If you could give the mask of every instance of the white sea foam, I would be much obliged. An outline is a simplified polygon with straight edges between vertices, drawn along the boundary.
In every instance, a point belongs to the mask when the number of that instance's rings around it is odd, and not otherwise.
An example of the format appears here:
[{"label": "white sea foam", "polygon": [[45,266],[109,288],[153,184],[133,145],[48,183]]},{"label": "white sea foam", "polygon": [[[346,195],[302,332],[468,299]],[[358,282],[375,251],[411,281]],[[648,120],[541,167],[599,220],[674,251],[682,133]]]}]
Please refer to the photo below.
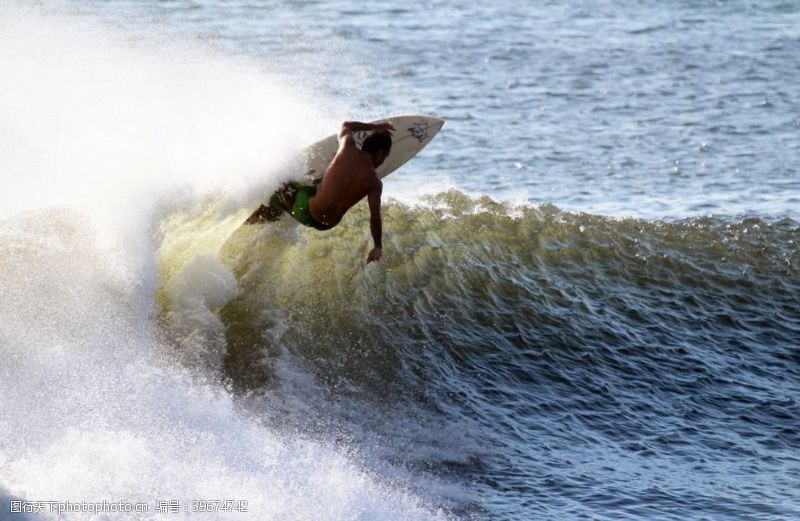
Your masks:
[{"label": "white sea foam", "polygon": [[[336,518],[405,519],[439,517],[387,476],[372,475],[323,440],[291,440],[248,416],[223,387],[185,367],[171,364],[161,334],[153,322],[153,295],[158,280],[153,239],[156,225],[167,210],[214,196],[236,201],[232,208],[277,184],[283,175],[281,167],[300,143],[309,142],[331,123],[319,116],[312,102],[290,96],[255,64],[232,59],[192,41],[172,41],[150,34],[119,32],[81,17],[43,13],[44,8],[4,5],[0,20],[0,195],[0,350],[4,362],[0,370],[0,487],[4,509],[10,499],[77,501],[147,501],[151,517],[179,518],[183,515],[156,515],[156,500],[247,500],[250,515],[213,513],[209,518],[307,519]],[[169,287],[170,296],[201,324],[196,331],[220,330],[212,311],[237,292],[234,280],[212,255],[191,257]]]}]

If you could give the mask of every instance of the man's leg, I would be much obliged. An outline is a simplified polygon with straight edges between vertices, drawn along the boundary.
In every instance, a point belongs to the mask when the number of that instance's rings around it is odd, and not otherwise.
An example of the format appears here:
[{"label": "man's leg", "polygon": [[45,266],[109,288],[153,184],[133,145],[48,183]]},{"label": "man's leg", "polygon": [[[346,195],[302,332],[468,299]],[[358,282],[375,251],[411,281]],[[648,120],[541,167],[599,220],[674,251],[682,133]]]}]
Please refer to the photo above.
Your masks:
[{"label": "man's leg", "polygon": [[274,222],[280,219],[284,213],[292,210],[297,193],[296,188],[287,183],[283,185],[280,189],[273,194],[268,205],[261,205],[245,222],[245,224],[260,224],[266,222]]}]

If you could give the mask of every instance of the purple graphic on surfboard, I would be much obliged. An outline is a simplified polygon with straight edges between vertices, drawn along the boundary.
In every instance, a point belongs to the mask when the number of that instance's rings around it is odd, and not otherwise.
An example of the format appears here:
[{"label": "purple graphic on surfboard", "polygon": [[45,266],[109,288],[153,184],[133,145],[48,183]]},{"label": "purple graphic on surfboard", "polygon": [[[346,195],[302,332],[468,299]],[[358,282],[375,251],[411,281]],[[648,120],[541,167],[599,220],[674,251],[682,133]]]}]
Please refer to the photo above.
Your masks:
[{"label": "purple graphic on surfboard", "polygon": [[411,127],[407,128],[413,138],[417,139],[421,143],[430,137],[427,132],[428,126],[428,122],[422,121],[413,123]]}]

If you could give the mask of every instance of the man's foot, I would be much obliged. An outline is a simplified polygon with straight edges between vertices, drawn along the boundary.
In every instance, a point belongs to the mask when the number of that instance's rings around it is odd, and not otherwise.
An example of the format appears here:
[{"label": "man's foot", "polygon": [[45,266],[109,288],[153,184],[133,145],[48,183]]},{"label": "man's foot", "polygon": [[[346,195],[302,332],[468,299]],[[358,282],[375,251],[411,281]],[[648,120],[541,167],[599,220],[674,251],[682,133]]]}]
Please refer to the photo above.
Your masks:
[{"label": "man's foot", "polygon": [[282,208],[275,207],[271,205],[267,206],[262,204],[245,222],[245,224],[261,224],[265,222],[274,222],[279,220],[284,212]]},{"label": "man's foot", "polygon": [[282,216],[284,212],[290,212],[294,204],[297,194],[299,183],[290,182],[283,185],[273,194],[268,205],[262,205],[244,222],[247,224],[260,224],[266,222],[274,222],[279,220]]}]

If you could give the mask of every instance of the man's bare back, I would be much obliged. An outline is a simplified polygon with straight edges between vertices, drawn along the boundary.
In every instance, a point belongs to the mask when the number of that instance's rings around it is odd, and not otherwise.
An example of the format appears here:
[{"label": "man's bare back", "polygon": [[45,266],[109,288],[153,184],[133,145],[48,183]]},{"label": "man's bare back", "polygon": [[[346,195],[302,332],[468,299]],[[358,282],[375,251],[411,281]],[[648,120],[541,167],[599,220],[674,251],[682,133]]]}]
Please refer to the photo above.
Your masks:
[{"label": "man's bare back", "polygon": [[375,160],[372,153],[358,149],[352,133],[360,130],[393,131],[394,127],[388,124],[368,124],[356,122],[344,122],[339,132],[339,148],[333,160],[324,173],[321,186],[316,194],[310,201],[309,208],[315,219],[329,226],[335,226],[349,209],[366,196],[380,198],[381,183],[376,173],[376,167],[382,163],[387,154]]}]

